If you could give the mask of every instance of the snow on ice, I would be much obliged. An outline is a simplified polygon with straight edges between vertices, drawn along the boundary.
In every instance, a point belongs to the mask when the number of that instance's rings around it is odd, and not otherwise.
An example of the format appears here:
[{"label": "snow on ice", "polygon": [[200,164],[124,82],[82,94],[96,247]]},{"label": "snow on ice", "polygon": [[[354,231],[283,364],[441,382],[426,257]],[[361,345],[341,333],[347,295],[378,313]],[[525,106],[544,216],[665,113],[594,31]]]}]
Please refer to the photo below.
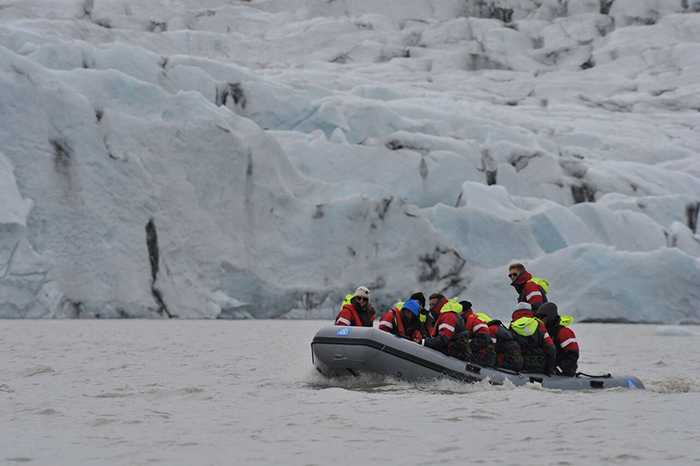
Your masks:
[{"label": "snow on ice", "polygon": [[417,290],[463,296],[494,317],[508,318],[516,297],[506,277],[509,262],[523,261],[532,273],[551,281],[550,299],[578,319],[679,323],[700,321],[700,239],[698,232],[700,191],[700,1],[642,0],[578,1],[478,0],[277,0],[135,3],[123,0],[34,0],[5,5],[0,15],[0,317],[159,317],[205,318],[331,317],[345,294],[361,284],[370,287],[378,310]]}]

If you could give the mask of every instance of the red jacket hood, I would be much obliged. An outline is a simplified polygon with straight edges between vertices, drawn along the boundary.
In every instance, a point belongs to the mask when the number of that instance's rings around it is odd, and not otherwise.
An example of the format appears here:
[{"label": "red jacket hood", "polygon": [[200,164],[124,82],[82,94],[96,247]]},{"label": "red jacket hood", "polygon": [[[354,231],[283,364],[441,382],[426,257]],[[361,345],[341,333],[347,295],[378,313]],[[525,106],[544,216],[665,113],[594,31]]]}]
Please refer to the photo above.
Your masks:
[{"label": "red jacket hood", "polygon": [[533,312],[529,310],[525,309],[521,310],[519,310],[512,313],[512,321],[514,322],[523,317],[530,317],[530,318],[534,317]]},{"label": "red jacket hood", "polygon": [[447,298],[442,298],[435,306],[431,311],[431,314],[432,312],[434,318],[437,319],[440,315],[442,307],[448,302]]},{"label": "red jacket hood", "polygon": [[516,276],[517,281],[512,283],[514,285],[522,285],[526,283],[531,279],[532,279],[532,275],[528,272],[526,271],[517,277]]}]

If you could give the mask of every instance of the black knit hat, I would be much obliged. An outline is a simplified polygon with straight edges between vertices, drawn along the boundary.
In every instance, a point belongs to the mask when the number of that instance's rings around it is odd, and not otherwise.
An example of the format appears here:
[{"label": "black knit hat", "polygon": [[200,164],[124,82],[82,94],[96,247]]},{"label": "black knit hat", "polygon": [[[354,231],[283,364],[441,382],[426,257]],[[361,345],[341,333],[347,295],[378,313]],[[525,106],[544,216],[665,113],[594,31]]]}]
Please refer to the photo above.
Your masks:
[{"label": "black knit hat", "polygon": [[555,303],[551,302],[541,304],[539,307],[535,315],[541,319],[547,316],[548,325],[558,323],[558,309]]},{"label": "black knit hat", "polygon": [[465,312],[471,309],[472,307],[472,303],[468,301],[464,300],[462,301],[460,301],[459,304],[462,305],[462,312]]},{"label": "black knit hat", "polygon": [[410,299],[416,300],[420,303],[422,307],[425,307],[426,300],[424,294],[421,292],[416,292],[410,296]]}]

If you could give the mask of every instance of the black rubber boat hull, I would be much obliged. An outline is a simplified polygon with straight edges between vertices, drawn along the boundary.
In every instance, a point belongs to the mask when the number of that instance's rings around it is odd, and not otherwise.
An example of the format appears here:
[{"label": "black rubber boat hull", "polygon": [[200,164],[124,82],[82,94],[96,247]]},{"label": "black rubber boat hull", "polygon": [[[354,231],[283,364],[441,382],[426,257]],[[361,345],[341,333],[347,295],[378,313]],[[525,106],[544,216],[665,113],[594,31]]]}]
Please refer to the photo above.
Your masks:
[{"label": "black rubber boat hull", "polygon": [[401,380],[418,381],[449,377],[471,383],[486,380],[493,384],[505,384],[507,379],[517,387],[529,383],[540,383],[543,387],[552,389],[575,390],[617,388],[644,389],[644,384],[635,376],[595,376],[579,375],[575,377],[555,376],[546,376],[542,374],[530,374],[482,367],[453,358],[375,328],[328,326],[318,331],[311,344],[313,364],[320,373],[328,377],[354,375],[365,372],[391,376]]}]

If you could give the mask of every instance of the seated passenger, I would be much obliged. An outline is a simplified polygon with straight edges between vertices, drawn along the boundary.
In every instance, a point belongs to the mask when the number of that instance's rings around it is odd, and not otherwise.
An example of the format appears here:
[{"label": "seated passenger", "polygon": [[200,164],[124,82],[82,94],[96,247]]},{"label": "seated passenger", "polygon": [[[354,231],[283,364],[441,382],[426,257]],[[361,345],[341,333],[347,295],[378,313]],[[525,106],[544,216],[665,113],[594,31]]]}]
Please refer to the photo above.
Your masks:
[{"label": "seated passenger", "polygon": [[410,298],[419,302],[420,306],[420,312],[419,319],[421,323],[420,330],[422,334],[422,338],[426,338],[430,336],[430,331],[434,326],[434,320],[431,315],[429,310],[425,306],[426,302],[424,294],[421,292],[411,294]]},{"label": "seated passenger", "polygon": [[470,353],[467,335],[467,330],[463,319],[459,314],[461,311],[461,305],[454,300],[448,301],[441,295],[431,295],[430,299],[431,303],[431,314],[439,313],[436,318],[436,321],[430,337],[420,341],[421,345],[440,351],[450,356],[464,360],[468,360]]},{"label": "seated passenger", "polygon": [[410,299],[404,303],[399,303],[388,312],[382,316],[379,325],[379,330],[385,331],[404,338],[410,339],[414,341],[420,341],[423,336],[420,330],[422,324],[419,319],[420,309],[420,305],[416,300]]},{"label": "seated passenger", "polygon": [[353,295],[347,295],[340,311],[335,321],[335,325],[345,326],[372,327],[375,317],[375,311],[369,303],[370,293],[369,289],[364,286],[359,286]]},{"label": "seated passenger", "polygon": [[440,315],[441,308],[448,302],[445,296],[439,293],[435,293],[430,295],[429,300],[429,310],[426,321],[426,326],[429,332],[432,334],[434,330],[435,324]]},{"label": "seated passenger", "polygon": [[492,320],[488,322],[490,336],[494,342],[497,357],[495,367],[517,371],[521,370],[523,363],[523,357],[520,348],[513,335],[502,323],[500,320]]},{"label": "seated passenger", "polygon": [[477,315],[478,318],[484,322],[488,322],[492,319],[484,313],[478,312],[474,312],[471,302],[464,300],[459,302],[463,306],[462,315],[465,320],[469,315],[473,314]]},{"label": "seated passenger", "polygon": [[544,373],[548,375],[552,373],[556,357],[556,350],[552,341],[543,323],[534,318],[530,304],[526,302],[521,302],[515,308],[512,314],[512,321],[510,325],[510,329],[516,341],[520,347],[523,358],[523,363],[522,372]]},{"label": "seated passenger", "polygon": [[470,361],[485,367],[492,367],[496,361],[496,354],[495,347],[490,335],[487,323],[491,319],[483,313],[474,313],[472,309],[472,304],[468,301],[461,301],[462,310],[461,317],[464,319],[471,353]]},{"label": "seated passenger", "polygon": [[421,292],[416,292],[411,295],[409,299],[416,300],[420,305],[420,309],[422,312],[425,308],[426,303],[424,294]]},{"label": "seated passenger", "polygon": [[542,304],[537,311],[536,317],[542,321],[545,325],[549,334],[555,342],[556,352],[555,370],[562,375],[569,376],[575,376],[578,367],[579,347],[575,333],[567,326],[574,321],[572,316],[558,315],[558,309],[555,303],[549,302]]}]

